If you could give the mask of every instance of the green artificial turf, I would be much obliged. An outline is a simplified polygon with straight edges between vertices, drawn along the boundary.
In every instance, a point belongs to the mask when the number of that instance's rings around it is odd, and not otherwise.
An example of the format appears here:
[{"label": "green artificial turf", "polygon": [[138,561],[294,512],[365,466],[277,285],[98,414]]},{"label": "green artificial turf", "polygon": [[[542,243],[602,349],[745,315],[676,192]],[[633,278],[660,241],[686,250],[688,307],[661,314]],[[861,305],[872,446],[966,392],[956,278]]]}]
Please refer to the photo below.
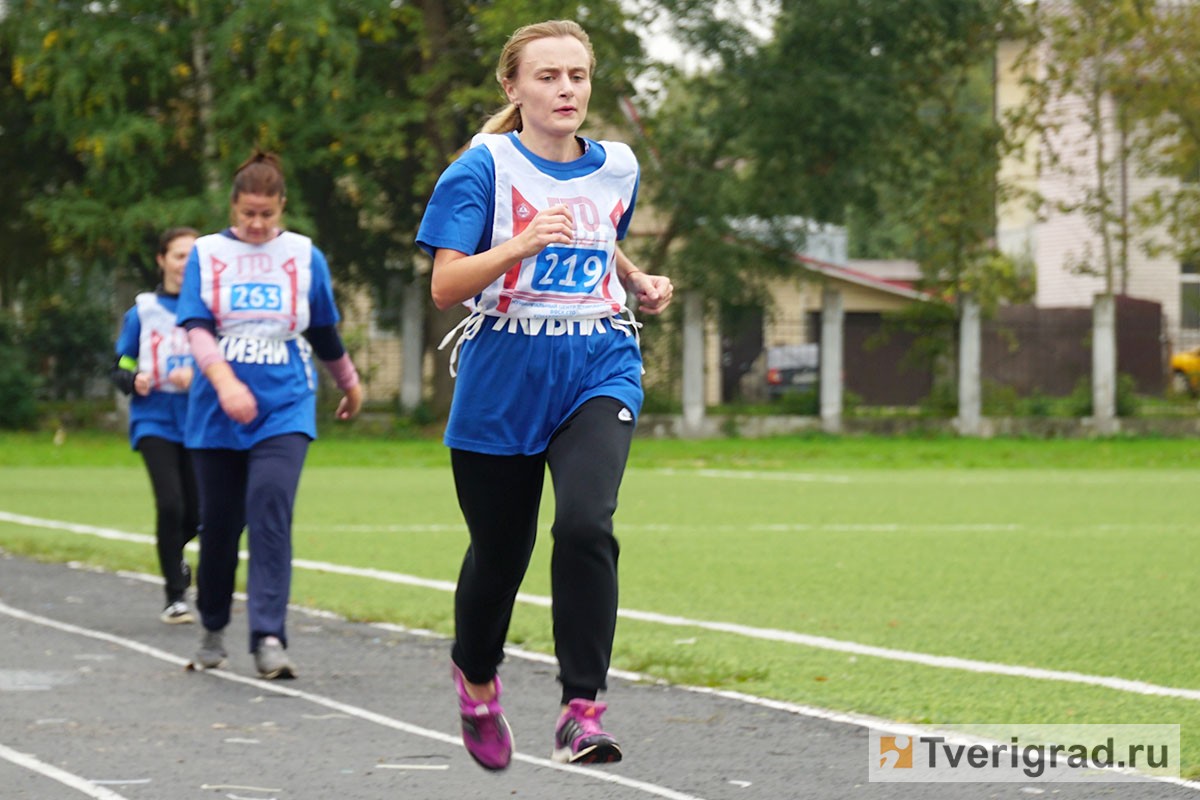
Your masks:
[{"label": "green artificial turf", "polygon": [[[622,609],[706,623],[728,623],[769,632],[753,636],[625,616],[619,625],[613,666],[676,682],[716,687],[827,708],[922,723],[1180,723],[1185,776],[1200,777],[1200,702],[1051,680],[977,673],[770,640],[771,629],[908,652],[1128,679],[1177,688],[1200,690],[1200,584],[1195,524],[1200,445],[1187,439],[1066,441],[844,438],[812,437],[708,442],[636,440],[618,511]],[[466,542],[445,451],[437,441],[373,440],[343,436],[315,442],[302,480],[294,534],[296,559],[378,570],[440,582],[431,589],[298,568],[292,600],[362,620],[382,620],[449,633],[452,626],[452,586]],[[150,489],[139,459],[117,435],[72,434],[58,446],[46,435],[0,435],[0,511],[152,535]],[[0,521],[0,548],[35,557],[155,572],[153,547]],[[550,653],[552,646],[548,608],[536,603],[519,605],[509,637],[514,644]],[[540,541],[522,592],[539,597],[548,595],[551,505],[547,498]]]}]

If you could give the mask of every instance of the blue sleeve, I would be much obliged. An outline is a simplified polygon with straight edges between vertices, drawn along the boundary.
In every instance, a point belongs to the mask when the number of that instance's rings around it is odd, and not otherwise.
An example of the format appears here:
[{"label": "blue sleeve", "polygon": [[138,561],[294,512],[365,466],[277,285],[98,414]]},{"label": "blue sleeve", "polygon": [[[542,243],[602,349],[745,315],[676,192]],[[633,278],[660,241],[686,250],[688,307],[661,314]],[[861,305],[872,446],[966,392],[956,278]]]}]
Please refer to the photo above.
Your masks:
[{"label": "blue sleeve", "polygon": [[422,220],[417,236],[417,244],[431,256],[438,249],[451,249],[469,255],[481,252],[490,240],[491,222],[494,216],[495,172],[491,153],[486,146],[477,145],[464,153],[444,171],[437,183]]},{"label": "blue sleeve", "polygon": [[312,278],[309,293],[310,318],[308,327],[323,327],[336,325],[340,319],[333,292],[332,281],[327,260],[322,251],[314,245],[312,249],[311,268]]},{"label": "blue sleeve", "polygon": [[185,267],[184,276],[177,305],[176,316],[177,325],[182,325],[189,320],[214,320],[211,310],[202,300],[200,294],[200,270],[197,250],[194,246],[190,253]]},{"label": "blue sleeve", "polygon": [[140,348],[140,319],[135,306],[128,309],[124,316],[121,330],[117,340],[115,350],[118,358],[125,356],[137,358]]},{"label": "blue sleeve", "polygon": [[640,185],[640,168],[631,197],[629,208],[625,210],[617,226],[617,237],[619,241],[624,239],[632,219],[634,209],[636,205],[638,192]]}]

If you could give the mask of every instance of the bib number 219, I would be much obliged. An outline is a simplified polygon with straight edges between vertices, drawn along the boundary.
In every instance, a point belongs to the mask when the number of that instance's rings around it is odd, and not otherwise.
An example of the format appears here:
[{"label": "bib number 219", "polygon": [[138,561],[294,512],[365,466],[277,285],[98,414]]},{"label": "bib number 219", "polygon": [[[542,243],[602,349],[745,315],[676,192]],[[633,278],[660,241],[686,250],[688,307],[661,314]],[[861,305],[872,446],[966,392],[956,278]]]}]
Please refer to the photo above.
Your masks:
[{"label": "bib number 219", "polygon": [[538,256],[534,266],[533,287],[537,289],[548,290],[570,293],[587,293],[598,283],[605,273],[607,254],[599,250],[558,248],[546,247]]}]

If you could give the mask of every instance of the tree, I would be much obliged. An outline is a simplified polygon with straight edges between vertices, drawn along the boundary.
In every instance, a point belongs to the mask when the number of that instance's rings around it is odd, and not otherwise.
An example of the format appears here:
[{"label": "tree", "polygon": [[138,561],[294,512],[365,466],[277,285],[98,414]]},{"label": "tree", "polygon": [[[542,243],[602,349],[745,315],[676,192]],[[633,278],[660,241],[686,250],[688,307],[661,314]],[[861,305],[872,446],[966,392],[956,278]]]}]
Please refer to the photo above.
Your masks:
[{"label": "tree", "polygon": [[1054,210],[1064,214],[1082,213],[1094,237],[1073,254],[1068,267],[1075,273],[1102,276],[1107,295],[1124,289],[1128,280],[1128,249],[1137,232],[1126,202],[1127,171],[1131,156],[1132,119],[1124,103],[1118,101],[1118,88],[1126,84],[1127,59],[1143,25],[1137,10],[1141,0],[1054,0],[1033,7],[1028,48],[1020,63],[1028,72],[1029,104],[1010,120],[1034,132],[1041,140],[1044,154],[1042,168],[1058,175],[1058,195],[1049,199]]},{"label": "tree", "polygon": [[[577,16],[590,29],[601,67],[595,78],[598,113],[613,108],[638,60],[636,36],[626,29],[620,3],[503,2],[497,3],[367,0],[123,0],[120,4],[62,0],[23,0],[0,24],[0,45],[12,72],[0,99],[4,130],[0,159],[18,160],[43,147],[53,165],[22,181],[23,231],[46,246],[45,261],[71,268],[130,275],[145,283],[154,275],[153,244],[160,229],[178,223],[209,230],[225,223],[228,176],[254,146],[281,152],[289,184],[289,226],[313,236],[328,254],[339,285],[365,283],[384,301],[394,283],[410,281],[417,263],[413,238],[424,204],[438,175],[502,98],[494,78],[495,60],[506,36],[521,23],[556,16]],[[46,263],[25,263],[17,279],[30,287]]]}]

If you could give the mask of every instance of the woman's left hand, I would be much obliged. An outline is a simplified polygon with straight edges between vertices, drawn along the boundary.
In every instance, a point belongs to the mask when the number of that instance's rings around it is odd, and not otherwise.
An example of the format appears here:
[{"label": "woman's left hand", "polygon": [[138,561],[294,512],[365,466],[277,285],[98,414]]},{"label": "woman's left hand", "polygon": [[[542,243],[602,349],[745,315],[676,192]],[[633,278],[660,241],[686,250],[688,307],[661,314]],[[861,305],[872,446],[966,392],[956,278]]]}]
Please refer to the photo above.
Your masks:
[{"label": "woman's left hand", "polygon": [[167,377],[169,382],[176,387],[184,391],[188,390],[194,375],[193,367],[180,367],[170,371]]},{"label": "woman's left hand", "polygon": [[336,418],[342,420],[347,420],[357,415],[360,410],[362,405],[363,395],[361,385],[356,385],[347,389],[336,410]]},{"label": "woman's left hand", "polygon": [[626,278],[626,287],[638,300],[638,312],[653,315],[661,314],[670,303],[673,296],[673,286],[669,278],[665,276],[647,274],[639,270],[631,273]]}]

